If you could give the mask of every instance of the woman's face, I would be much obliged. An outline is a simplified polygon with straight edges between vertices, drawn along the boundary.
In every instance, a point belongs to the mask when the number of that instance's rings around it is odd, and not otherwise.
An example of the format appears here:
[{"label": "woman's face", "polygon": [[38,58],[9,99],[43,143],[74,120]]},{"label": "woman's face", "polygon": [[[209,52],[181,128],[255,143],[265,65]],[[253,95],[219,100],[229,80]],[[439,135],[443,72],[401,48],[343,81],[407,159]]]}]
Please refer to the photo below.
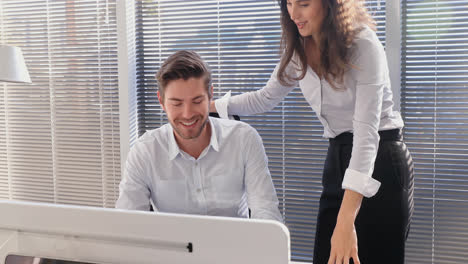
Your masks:
[{"label": "woman's face", "polygon": [[291,19],[296,25],[301,36],[304,37],[308,37],[319,33],[321,28],[322,23],[324,19],[325,14],[324,9],[322,4],[322,0],[287,0],[287,8],[289,15]]}]

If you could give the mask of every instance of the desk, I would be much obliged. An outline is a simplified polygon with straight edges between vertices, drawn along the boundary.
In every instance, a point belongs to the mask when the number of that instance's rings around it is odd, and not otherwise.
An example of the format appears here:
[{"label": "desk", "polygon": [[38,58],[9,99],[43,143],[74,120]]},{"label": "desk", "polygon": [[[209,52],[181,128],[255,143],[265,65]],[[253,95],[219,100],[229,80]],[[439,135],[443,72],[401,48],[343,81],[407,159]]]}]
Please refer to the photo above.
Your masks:
[{"label": "desk", "polygon": [[0,201],[0,210],[2,214],[0,224],[0,264],[4,262],[6,255],[32,256],[95,263],[132,263],[165,264],[169,263],[190,264],[217,264],[221,258],[224,264],[234,264],[245,263],[247,255],[250,263],[284,264],[290,261],[290,241],[288,229],[281,223],[274,221],[236,218],[170,214],[88,207],[8,201]]}]

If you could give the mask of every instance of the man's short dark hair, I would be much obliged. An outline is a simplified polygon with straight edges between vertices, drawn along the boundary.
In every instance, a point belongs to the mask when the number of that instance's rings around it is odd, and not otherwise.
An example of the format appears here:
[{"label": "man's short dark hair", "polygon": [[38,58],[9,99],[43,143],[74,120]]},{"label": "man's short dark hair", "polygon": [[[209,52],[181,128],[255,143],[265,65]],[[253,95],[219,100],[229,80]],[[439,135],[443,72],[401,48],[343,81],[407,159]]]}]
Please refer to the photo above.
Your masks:
[{"label": "man's short dark hair", "polygon": [[197,78],[205,78],[205,82],[206,90],[210,99],[211,99],[211,94],[210,90],[211,86],[211,72],[207,64],[203,60],[197,53],[193,51],[182,50],[176,52],[170,56],[166,59],[157,73],[156,76],[159,86],[159,92],[161,97],[164,98],[165,90],[169,82],[180,79],[187,80],[192,77]]}]

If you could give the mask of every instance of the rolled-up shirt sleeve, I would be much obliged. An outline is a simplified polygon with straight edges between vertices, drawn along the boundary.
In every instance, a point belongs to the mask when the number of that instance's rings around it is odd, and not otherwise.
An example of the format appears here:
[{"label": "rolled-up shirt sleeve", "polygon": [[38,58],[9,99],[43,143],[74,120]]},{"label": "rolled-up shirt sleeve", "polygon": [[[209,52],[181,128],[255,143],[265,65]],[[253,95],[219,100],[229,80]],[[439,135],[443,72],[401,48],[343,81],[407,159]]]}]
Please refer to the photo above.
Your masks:
[{"label": "rolled-up shirt sleeve", "polygon": [[[226,98],[222,98],[215,101],[217,112],[226,112],[231,115],[249,115],[266,112],[271,110],[282,101],[287,94],[299,84],[296,80],[286,86],[281,84],[278,80],[277,75],[279,68],[279,64],[278,64],[272,74],[266,85],[261,89],[255,91],[243,93],[242,94]],[[295,76],[296,72],[293,65],[288,65],[285,70],[289,76]]]},{"label": "rolled-up shirt sleeve", "polygon": [[354,67],[352,70],[356,80],[356,102],[354,110],[353,123],[353,145],[352,154],[349,166],[345,173],[344,179],[342,185],[343,189],[349,189],[360,193],[366,197],[371,197],[376,194],[380,186],[380,182],[372,178],[380,138],[378,132],[380,123],[384,86],[390,86],[390,83],[387,62],[385,53],[376,36],[371,36],[364,38],[360,38],[355,44],[355,52],[352,61]]},{"label": "rolled-up shirt sleeve", "polygon": [[276,220],[283,223],[283,219],[278,208],[279,202],[276,193],[268,167],[268,161],[261,138],[255,129],[251,128],[246,135],[246,139],[244,142],[245,156],[244,154],[245,163],[245,181],[248,205],[251,212],[251,217],[255,219],[263,219]]}]

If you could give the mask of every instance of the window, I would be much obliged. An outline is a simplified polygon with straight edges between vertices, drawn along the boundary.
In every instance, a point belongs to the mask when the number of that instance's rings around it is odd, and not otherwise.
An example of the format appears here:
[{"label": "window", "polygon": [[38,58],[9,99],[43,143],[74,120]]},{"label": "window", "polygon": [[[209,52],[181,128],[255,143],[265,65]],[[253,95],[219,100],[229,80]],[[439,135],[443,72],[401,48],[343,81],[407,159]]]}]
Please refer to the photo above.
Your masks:
[{"label": "window", "polygon": [[402,51],[401,110],[406,124],[405,139],[414,159],[415,167],[415,211],[406,250],[408,263],[465,263],[468,258],[468,225],[466,219],[468,219],[468,111],[468,23],[466,18],[468,13],[468,1],[442,1],[404,0],[402,4],[402,17],[403,31]]},{"label": "window", "polygon": [[44,202],[87,205],[105,207],[113,207],[118,194],[118,185],[120,181],[119,119],[117,73],[117,48],[115,1],[96,0],[91,1],[1,0],[0,5],[1,14],[0,19],[1,43],[21,47],[32,79],[32,84],[0,84],[0,198]]}]

